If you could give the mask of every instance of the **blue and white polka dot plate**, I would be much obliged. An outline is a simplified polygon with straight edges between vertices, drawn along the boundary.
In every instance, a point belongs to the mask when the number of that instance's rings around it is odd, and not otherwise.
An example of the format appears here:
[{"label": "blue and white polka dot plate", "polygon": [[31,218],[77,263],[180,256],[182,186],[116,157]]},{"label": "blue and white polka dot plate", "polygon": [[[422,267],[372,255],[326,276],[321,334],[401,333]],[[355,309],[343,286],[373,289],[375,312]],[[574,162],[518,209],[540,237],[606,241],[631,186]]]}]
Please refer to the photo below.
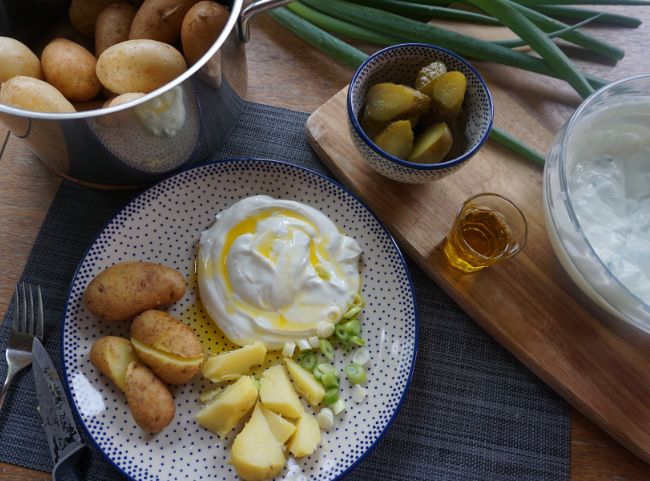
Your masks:
[{"label": "blue and white polka dot plate", "polygon": [[[129,336],[129,323],[109,323],[100,321],[87,311],[81,300],[83,291],[91,279],[107,267],[121,261],[136,259],[162,263],[181,271],[188,280],[188,289],[184,298],[168,310],[181,318],[196,304],[196,293],[191,281],[199,233],[211,225],[217,213],[245,197],[261,194],[304,202],[324,212],[342,229],[357,240],[363,249],[363,294],[367,304],[363,316],[363,334],[372,358],[368,368],[367,396],[362,404],[353,403],[348,383],[342,379],[342,395],[348,407],[344,415],[337,417],[336,427],[324,432],[321,447],[311,456],[297,460],[290,459],[279,479],[327,481],[338,478],[355,466],[385,432],[403,400],[414,367],[417,344],[418,320],[411,281],[403,258],[393,239],[374,215],[355,196],[333,181],[306,169],[278,161],[246,159],[219,162],[187,170],[159,183],[136,198],[111,220],[92,245],[79,267],[71,286],[63,325],[62,346],[64,372],[70,398],[83,426],[101,452],[127,477],[140,481],[187,481],[210,480],[229,481],[238,479],[234,469],[228,462],[235,431],[224,442],[197,424],[193,417],[200,408],[198,398],[206,383],[198,377],[187,385],[172,387],[177,414],[170,425],[158,435],[150,435],[141,431],[131,417],[123,394],[89,363],[89,351],[94,340],[105,335]],[[340,373],[353,353],[341,353],[336,357]]]}]

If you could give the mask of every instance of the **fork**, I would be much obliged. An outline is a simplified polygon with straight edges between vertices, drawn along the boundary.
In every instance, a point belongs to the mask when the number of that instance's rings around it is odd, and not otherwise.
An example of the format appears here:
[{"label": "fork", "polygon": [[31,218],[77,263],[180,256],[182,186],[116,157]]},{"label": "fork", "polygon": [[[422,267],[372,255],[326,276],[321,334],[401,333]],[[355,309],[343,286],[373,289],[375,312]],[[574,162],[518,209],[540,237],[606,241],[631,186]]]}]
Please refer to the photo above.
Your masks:
[{"label": "fork", "polygon": [[[0,410],[1,410],[7,393],[12,382],[18,372],[31,364],[32,360],[32,344],[34,336],[38,337],[42,342],[44,328],[42,296],[40,286],[33,288],[31,284],[23,283],[16,286],[14,298],[14,313],[12,327],[6,351],[7,375],[0,393]],[[35,307],[34,290],[36,291],[36,305]]]}]

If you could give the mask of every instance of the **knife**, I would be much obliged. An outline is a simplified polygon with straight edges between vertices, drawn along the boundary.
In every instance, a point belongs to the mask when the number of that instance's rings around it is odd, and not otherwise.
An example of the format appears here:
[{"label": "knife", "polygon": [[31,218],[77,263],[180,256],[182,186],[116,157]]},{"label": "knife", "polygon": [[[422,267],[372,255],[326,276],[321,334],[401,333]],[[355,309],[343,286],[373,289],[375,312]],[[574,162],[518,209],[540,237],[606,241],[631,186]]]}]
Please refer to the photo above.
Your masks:
[{"label": "knife", "polygon": [[38,403],[38,410],[43,422],[43,426],[55,466],[52,473],[52,481],[83,481],[84,479],[80,471],[80,462],[87,447],[82,443],[59,376],[48,354],[37,337],[34,337],[32,347],[32,363]]}]

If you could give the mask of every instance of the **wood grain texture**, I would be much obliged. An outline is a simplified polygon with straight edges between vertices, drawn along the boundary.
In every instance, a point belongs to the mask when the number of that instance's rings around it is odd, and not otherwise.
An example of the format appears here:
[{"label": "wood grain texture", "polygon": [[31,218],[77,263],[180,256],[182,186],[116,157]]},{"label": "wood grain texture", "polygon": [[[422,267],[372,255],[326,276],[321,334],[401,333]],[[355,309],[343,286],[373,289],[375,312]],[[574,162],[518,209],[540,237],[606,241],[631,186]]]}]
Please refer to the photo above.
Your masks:
[{"label": "wood grain texture", "polygon": [[[249,81],[248,98],[254,101],[309,112],[313,111],[347,84],[354,71],[338,65],[319,52],[277,25],[265,15],[252,21],[252,39],[248,46]],[[0,313],[4,314],[15,283],[19,276],[48,207],[60,181],[46,170],[26,149],[19,139],[10,138],[6,151],[0,159],[0,269],[3,273],[0,283]],[[650,479],[650,468],[585,418],[575,413],[572,425],[571,481],[642,481]],[[575,107],[577,99],[565,90],[556,92],[554,88],[535,85],[529,91],[525,77],[519,80],[515,70],[481,66],[484,73],[489,70],[493,82],[511,86],[508,98],[530,111],[552,130],[558,128]],[[650,67],[642,54],[647,51],[649,30],[645,24],[640,30],[599,28],[596,33],[624,47],[628,55],[615,70],[607,64],[589,64],[589,71],[613,79],[618,78],[624,72]],[[45,481],[51,479],[48,474],[0,463],[0,481]],[[503,113],[497,101],[498,122],[544,152],[547,147],[534,133],[518,126],[517,118]],[[612,10],[638,16],[650,22],[650,9],[612,7]],[[3,139],[6,131],[0,123],[0,133]],[[367,51],[372,51],[366,46],[360,46]]]}]

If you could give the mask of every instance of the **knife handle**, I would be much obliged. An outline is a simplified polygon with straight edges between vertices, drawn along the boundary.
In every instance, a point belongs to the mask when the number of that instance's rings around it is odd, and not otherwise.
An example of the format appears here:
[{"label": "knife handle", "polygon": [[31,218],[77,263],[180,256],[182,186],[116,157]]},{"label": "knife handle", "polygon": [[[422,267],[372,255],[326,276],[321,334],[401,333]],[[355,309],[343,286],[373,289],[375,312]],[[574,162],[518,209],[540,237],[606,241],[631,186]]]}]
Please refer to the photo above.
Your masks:
[{"label": "knife handle", "polygon": [[52,474],[52,481],[85,481],[83,476],[80,469],[81,461],[82,456],[86,450],[86,445],[80,444],[78,448],[70,452],[55,465]]}]

